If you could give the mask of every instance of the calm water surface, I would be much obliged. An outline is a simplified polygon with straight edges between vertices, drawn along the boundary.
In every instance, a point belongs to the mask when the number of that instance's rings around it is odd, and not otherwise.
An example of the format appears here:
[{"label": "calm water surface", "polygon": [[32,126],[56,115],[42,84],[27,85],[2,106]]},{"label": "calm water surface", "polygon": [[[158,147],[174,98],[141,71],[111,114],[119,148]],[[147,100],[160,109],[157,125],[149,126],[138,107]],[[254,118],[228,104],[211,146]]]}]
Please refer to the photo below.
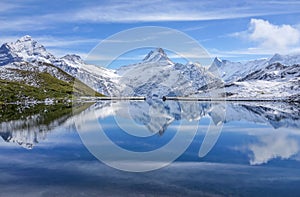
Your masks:
[{"label": "calm water surface", "polygon": [[[73,105],[47,105],[23,106],[13,105],[1,106],[0,125],[0,183],[1,191],[0,196],[157,196],[300,196],[300,104],[274,103],[228,103],[179,102],[171,101],[166,102],[156,101],[139,102],[119,101],[102,101],[104,102]],[[183,136],[189,136],[194,125],[198,126],[195,135],[185,152],[171,164],[163,168],[149,172],[135,173],[118,170],[108,166],[97,159],[83,141],[84,134],[93,136],[93,133],[104,132],[107,137],[117,145],[124,149],[141,153],[155,150],[164,146],[173,140],[177,132],[186,132]],[[99,143],[93,144],[97,150],[106,150],[107,144],[99,138]],[[208,132],[209,125],[223,128],[213,133]],[[96,130],[91,119],[96,119],[102,130]],[[208,143],[204,151],[205,155],[199,158],[201,147]],[[148,165],[146,161],[135,165]],[[183,142],[188,137],[182,137]]]}]

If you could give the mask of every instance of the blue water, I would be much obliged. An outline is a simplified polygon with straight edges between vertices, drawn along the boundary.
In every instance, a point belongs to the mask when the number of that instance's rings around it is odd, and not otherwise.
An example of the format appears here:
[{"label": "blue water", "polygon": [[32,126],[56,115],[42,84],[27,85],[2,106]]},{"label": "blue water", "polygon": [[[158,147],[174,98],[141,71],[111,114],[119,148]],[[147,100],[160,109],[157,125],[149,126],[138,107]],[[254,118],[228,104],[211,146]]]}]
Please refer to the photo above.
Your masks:
[{"label": "blue water", "polygon": [[[180,103],[181,112],[188,108],[187,112],[178,114],[174,107],[174,103],[162,103],[161,108],[157,107],[150,113],[143,111],[144,104],[138,103],[112,104],[109,101],[87,107],[80,113],[66,113],[53,117],[48,121],[43,121],[49,114],[43,113],[48,106],[40,107],[32,113],[26,113],[22,116],[2,118],[0,148],[0,179],[1,191],[0,196],[300,196],[300,126],[299,106],[294,104],[281,105],[274,103],[253,104],[249,103],[231,104],[222,104],[227,114],[218,123],[222,125],[222,129],[213,147],[204,157],[199,157],[198,153],[207,133],[208,125],[217,119],[213,112],[220,104],[195,103],[199,108],[189,108],[190,103]],[[110,167],[99,161],[83,142],[78,117],[87,118],[90,111],[94,113],[98,122],[109,139],[121,148],[142,153],[152,151],[162,147],[173,139],[182,120],[193,113],[202,114],[190,122],[199,125],[195,136],[185,152],[169,165],[160,169],[147,172],[127,172]],[[151,136],[145,137],[134,136],[121,129],[116,120],[116,115],[133,120],[130,124],[147,125],[153,120],[154,124],[160,122],[159,126],[148,130]],[[131,119],[119,111],[125,108],[130,109]],[[99,144],[95,146],[100,149],[106,147],[99,138]],[[91,127],[86,129],[91,133],[98,132]],[[11,113],[4,110],[1,116]],[[168,121],[161,121],[168,116]],[[37,117],[42,121],[36,122]],[[35,112],[41,116],[34,116]]]}]

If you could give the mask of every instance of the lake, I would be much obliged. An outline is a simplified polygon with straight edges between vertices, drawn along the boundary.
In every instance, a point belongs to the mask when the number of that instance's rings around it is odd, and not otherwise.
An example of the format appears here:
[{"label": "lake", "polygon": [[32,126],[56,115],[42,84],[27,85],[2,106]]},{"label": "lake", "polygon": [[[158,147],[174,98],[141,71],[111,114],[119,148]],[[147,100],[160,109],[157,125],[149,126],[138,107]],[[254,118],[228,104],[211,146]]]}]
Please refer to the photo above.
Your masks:
[{"label": "lake", "polygon": [[300,196],[300,103],[260,102],[233,102],[163,101],[154,99],[143,101],[101,101],[94,103],[84,103],[45,105],[2,105],[0,120],[0,174],[1,196],[150,196]]}]

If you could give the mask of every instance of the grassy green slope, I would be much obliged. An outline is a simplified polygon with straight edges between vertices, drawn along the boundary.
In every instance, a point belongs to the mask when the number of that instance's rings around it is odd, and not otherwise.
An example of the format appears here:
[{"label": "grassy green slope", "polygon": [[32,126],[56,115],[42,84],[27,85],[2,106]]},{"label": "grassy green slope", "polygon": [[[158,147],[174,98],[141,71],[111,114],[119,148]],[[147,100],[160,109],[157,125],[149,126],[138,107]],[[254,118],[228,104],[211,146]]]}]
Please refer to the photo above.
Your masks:
[{"label": "grassy green slope", "polygon": [[[83,83],[77,80],[73,77],[70,76],[70,82],[66,82],[58,79],[47,73],[34,73],[35,76],[35,80],[39,82],[39,87],[35,87],[27,85],[24,83],[9,81],[0,79],[0,102],[4,103],[20,101],[24,101],[25,99],[44,100],[47,98],[54,98],[59,100],[63,100],[72,98],[72,96],[103,96],[103,95],[95,91]],[[18,70],[25,76],[32,75],[32,72],[28,71],[24,71]],[[76,86],[73,86],[76,81]]]}]

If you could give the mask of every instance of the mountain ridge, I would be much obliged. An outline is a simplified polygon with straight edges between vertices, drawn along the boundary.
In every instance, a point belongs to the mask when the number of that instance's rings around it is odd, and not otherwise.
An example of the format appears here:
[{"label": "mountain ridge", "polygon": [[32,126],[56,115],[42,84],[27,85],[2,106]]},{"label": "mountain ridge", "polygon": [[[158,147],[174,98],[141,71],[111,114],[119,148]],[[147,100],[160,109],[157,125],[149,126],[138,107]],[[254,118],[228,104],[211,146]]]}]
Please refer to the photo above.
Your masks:
[{"label": "mountain ridge", "polygon": [[[51,64],[86,84],[94,90],[103,94],[110,96],[146,96],[150,98],[154,97],[171,96],[207,96],[209,92],[218,97],[224,97],[225,95],[233,97],[266,97],[273,98],[282,96],[284,98],[294,98],[299,91],[299,72],[300,55],[282,55],[276,54],[270,58],[240,62],[232,62],[228,60],[222,60],[216,57],[209,68],[205,67],[196,63],[190,63],[184,64],[173,62],[162,48],[158,48],[151,51],[139,63],[123,66],[116,70],[108,69],[85,63],[80,56],[73,54],[68,54],[62,57],[58,58],[47,51],[45,47],[34,40],[29,36],[25,36],[14,42],[3,44],[0,48],[0,71],[6,70],[8,74],[13,69],[23,64],[20,62],[27,62],[41,72],[43,71],[41,64]],[[265,90],[269,86],[271,91]],[[9,75],[14,78],[13,74]],[[54,77],[59,77],[53,74]]]},{"label": "mountain ridge", "polygon": [[234,62],[227,60],[221,60],[220,58],[216,57],[212,63],[212,65],[208,68],[212,73],[217,67],[219,70],[219,72],[221,76],[224,80],[226,82],[231,82],[239,79],[238,77],[242,78],[246,74],[248,74],[257,70],[262,69],[270,65],[275,63],[279,63],[286,66],[292,66],[296,64],[300,64],[300,54],[286,55],[274,54],[272,57],[252,60],[241,62]]}]

